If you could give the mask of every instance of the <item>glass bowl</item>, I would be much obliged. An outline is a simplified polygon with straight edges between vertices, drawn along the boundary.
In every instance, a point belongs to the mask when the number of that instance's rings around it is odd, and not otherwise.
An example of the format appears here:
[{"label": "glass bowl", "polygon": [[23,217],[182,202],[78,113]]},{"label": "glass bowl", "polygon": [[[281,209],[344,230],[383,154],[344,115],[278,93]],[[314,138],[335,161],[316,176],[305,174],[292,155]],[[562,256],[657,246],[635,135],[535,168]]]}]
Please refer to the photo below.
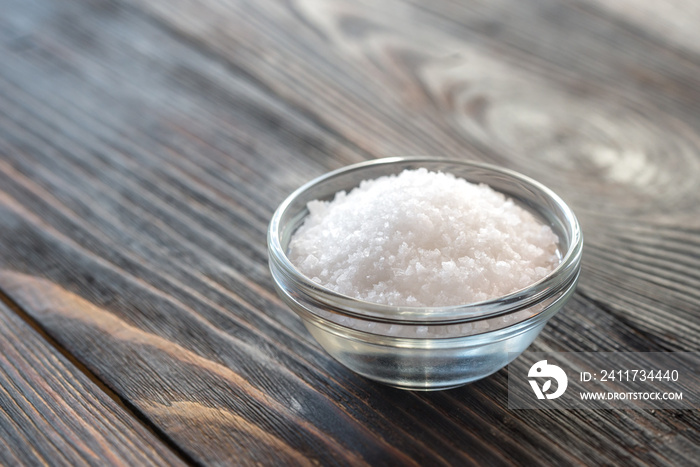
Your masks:
[{"label": "glass bowl", "polygon": [[[411,157],[378,159],[345,167],[312,180],[295,191],[276,210],[269,225],[268,236],[269,265],[276,289],[282,299],[302,320],[308,331],[333,358],[360,375],[399,388],[413,390],[434,390],[452,388],[483,378],[501,369],[525,350],[537,336],[550,318],[558,312],[572,295],[579,277],[583,240],[579,224],[572,210],[553,192],[538,182],[510,170],[480,163],[444,159]],[[331,200],[338,191],[350,191],[363,181],[422,167],[434,171],[448,172],[474,183],[484,183],[507,196],[551,227],[559,239],[560,264],[548,276],[526,288],[495,299],[455,306],[429,307],[393,306],[371,303],[339,294],[316,283],[301,273],[287,257],[290,238],[308,213],[307,203],[313,200]]]}]

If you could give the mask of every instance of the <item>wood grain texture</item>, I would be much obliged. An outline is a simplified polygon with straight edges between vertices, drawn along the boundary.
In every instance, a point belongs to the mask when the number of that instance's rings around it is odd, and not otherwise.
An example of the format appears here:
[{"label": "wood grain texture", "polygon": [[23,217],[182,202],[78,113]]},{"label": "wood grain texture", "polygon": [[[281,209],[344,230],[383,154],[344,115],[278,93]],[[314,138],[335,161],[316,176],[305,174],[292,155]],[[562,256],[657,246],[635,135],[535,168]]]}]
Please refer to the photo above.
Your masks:
[{"label": "wood grain texture", "polygon": [[[413,5],[400,1],[378,2],[236,2],[224,5],[214,2],[201,12],[200,3],[188,0],[133,2],[182,35],[241,70],[257,84],[312,115],[370,155],[429,154],[487,160],[519,170],[549,185],[573,206],[583,225],[589,255],[599,252],[607,259],[620,243],[637,251],[634,261],[586,261],[582,291],[646,332],[670,338],[667,347],[697,349],[700,344],[697,298],[697,241],[679,244],[667,239],[667,232],[681,229],[695,239],[700,228],[698,176],[700,168],[697,104],[700,100],[700,60],[670,42],[626,26],[625,17],[601,16],[591,4],[550,1],[447,2]],[[646,266],[667,252],[689,247],[681,262],[690,268],[690,274]],[[621,278],[643,296],[606,285]],[[662,244],[639,255],[650,238]]]},{"label": "wood grain texture", "polygon": [[185,465],[174,453],[113,400],[106,396],[104,392],[4,304],[0,303],[0,444],[0,465],[124,465]]},{"label": "wood grain texture", "polygon": [[698,122],[700,56],[673,40],[595,2],[437,2],[195,1],[4,0],[0,30],[0,287],[54,338],[195,461],[209,464],[322,465],[691,464],[698,461],[700,419],[697,412],[517,412],[506,409],[506,371],[467,387],[435,394],[413,394],[382,387],[348,372],[323,353],[273,291],[266,260],[265,229],[275,207],[292,190],[314,176],[349,163],[387,155],[430,154],[495,162],[535,176],[563,196],[579,215],[587,241],[581,285],[572,303],[551,322],[533,346],[539,350],[698,350],[700,342],[700,191],[696,182],[700,169]]}]

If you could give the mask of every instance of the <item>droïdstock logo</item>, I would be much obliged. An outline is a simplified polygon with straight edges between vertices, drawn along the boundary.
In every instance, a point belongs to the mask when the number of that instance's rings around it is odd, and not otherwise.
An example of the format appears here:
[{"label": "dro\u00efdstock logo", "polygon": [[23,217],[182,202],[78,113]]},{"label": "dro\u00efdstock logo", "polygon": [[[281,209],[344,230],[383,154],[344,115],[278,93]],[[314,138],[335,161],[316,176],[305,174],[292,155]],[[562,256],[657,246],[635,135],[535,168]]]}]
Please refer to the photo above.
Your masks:
[{"label": "dro\u00efdstock logo", "polygon": [[[529,382],[538,399],[555,399],[561,396],[567,388],[568,383],[568,379],[566,374],[559,366],[548,364],[546,360],[542,360],[535,363],[530,369],[528,375],[529,378],[547,378],[540,389],[537,380],[529,379]],[[552,393],[546,393],[551,387],[552,379],[557,380],[557,389]]]}]

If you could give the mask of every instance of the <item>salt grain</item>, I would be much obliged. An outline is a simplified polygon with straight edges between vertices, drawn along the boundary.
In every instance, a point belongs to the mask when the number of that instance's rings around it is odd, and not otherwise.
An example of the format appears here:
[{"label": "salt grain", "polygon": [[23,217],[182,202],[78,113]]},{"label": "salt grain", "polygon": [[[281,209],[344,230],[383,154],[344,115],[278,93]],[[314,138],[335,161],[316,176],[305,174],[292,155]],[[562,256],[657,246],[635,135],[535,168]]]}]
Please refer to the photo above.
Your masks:
[{"label": "salt grain", "polygon": [[557,236],[530,213],[488,186],[472,184],[451,174],[418,169],[365,181],[349,193],[339,192],[332,201],[313,201],[308,204],[309,215],[291,239],[289,258],[302,273],[321,285],[342,294],[371,302],[399,306],[442,306],[466,304],[506,295],[528,286],[548,275],[560,261],[557,252]]}]

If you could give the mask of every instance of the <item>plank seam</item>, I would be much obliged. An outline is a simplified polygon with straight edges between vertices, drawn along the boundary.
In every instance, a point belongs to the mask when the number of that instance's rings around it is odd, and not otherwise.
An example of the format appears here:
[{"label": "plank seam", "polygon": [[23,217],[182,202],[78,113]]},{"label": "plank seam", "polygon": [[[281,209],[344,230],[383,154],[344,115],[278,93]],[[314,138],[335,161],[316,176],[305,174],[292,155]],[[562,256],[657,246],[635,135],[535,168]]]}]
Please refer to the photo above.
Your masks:
[{"label": "plank seam", "polygon": [[196,466],[201,465],[185,452],[165,433],[150,421],[134,406],[122,398],[112,390],[88,368],[58,342],[11,297],[0,288],[0,303],[2,303],[31,328],[52,348],[64,357],[72,365],[83,374],[103,392],[106,396],[112,400],[132,418],[136,424],[140,425],[153,435],[157,440],[161,442],[186,464]]}]

